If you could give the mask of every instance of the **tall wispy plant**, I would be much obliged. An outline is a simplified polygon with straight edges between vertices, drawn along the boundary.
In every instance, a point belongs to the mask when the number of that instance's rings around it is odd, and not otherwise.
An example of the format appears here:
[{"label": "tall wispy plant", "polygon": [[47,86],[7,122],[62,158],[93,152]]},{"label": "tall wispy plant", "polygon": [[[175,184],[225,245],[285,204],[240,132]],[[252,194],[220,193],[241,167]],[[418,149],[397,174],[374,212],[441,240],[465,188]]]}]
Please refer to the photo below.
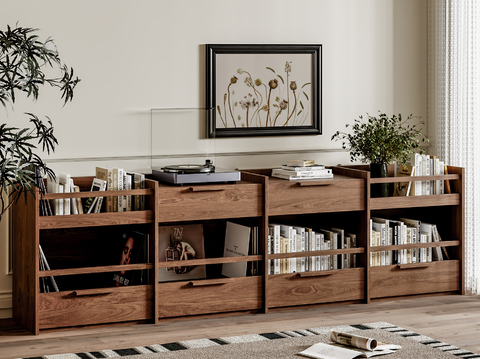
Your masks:
[{"label": "tall wispy plant", "polygon": [[[40,89],[45,85],[58,88],[61,92],[61,97],[64,101],[64,105],[73,99],[74,90],[80,79],[74,75],[74,70],[63,63],[58,52],[53,40],[49,38],[42,42],[36,34],[38,29],[19,27],[12,28],[8,25],[6,31],[0,30],[0,102],[6,110],[5,117],[9,108],[13,109],[17,94],[22,94],[34,100],[38,99]],[[49,154],[54,151],[58,142],[54,134],[53,124],[49,117],[42,121],[39,117],[32,113],[26,113],[32,126],[25,128],[10,127],[5,124],[0,124],[0,179],[1,191],[6,195],[1,195],[0,220],[13,203],[23,195],[34,194],[35,188],[39,188],[39,180],[47,175],[54,178],[55,174],[46,164],[36,152],[38,148]],[[60,77],[50,77],[45,74],[44,69],[53,69],[59,71]]]}]

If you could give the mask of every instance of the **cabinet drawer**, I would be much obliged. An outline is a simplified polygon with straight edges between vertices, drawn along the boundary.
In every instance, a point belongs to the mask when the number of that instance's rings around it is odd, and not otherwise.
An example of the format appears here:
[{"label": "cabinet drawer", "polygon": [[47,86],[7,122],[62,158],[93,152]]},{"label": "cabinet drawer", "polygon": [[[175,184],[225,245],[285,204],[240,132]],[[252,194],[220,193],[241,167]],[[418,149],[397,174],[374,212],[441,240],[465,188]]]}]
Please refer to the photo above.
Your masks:
[{"label": "cabinet drawer", "polygon": [[346,269],[327,271],[312,272],[303,277],[303,273],[291,274],[269,275],[268,282],[269,307],[280,307],[322,303],[355,300],[360,300],[364,298],[364,268],[354,268],[352,269]]},{"label": "cabinet drawer", "polygon": [[40,329],[87,325],[92,324],[121,322],[126,321],[145,320],[153,317],[153,288],[150,286],[134,286],[132,287],[110,288],[51,293],[41,293],[39,296],[39,325]]},{"label": "cabinet drawer", "polygon": [[374,298],[398,296],[455,291],[461,290],[461,273],[460,262],[457,260],[447,260],[449,261],[433,262],[431,266],[421,268],[415,267],[401,269],[396,265],[376,267],[370,268],[370,297]]},{"label": "cabinet drawer", "polygon": [[159,297],[159,318],[226,312],[248,310],[256,310],[261,308],[263,300],[262,281],[262,277],[244,277],[242,278],[229,278],[193,281],[189,282],[177,282],[159,283],[157,288]]},{"label": "cabinet drawer", "polygon": [[196,185],[182,187],[162,186],[159,187],[159,222],[165,222],[198,220],[228,218],[253,217],[262,215],[263,192],[261,184],[251,183],[237,183],[239,184]]},{"label": "cabinet drawer", "polygon": [[271,178],[269,184],[269,215],[281,215],[311,213],[365,210],[365,185],[363,179],[331,179],[290,181]]}]

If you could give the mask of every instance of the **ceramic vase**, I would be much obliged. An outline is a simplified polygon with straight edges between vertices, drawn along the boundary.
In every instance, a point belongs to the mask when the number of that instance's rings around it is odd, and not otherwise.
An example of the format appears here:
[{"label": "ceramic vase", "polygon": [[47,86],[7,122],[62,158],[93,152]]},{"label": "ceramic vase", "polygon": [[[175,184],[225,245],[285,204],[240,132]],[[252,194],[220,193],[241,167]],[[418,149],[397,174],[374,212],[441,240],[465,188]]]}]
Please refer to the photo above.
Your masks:
[{"label": "ceramic vase", "polygon": [[[388,177],[388,165],[385,163],[380,164],[372,163],[370,166],[370,172],[371,178],[379,178]],[[388,197],[389,193],[390,183],[381,183],[379,184],[374,184],[371,189],[372,193],[372,197]]]}]

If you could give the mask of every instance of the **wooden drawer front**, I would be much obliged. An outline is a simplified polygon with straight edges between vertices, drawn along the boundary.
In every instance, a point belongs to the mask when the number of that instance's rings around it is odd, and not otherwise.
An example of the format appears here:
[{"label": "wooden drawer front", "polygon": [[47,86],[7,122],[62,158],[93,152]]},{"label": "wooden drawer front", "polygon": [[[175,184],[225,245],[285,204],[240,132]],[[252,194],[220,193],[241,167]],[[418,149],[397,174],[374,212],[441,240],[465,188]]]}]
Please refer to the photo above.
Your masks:
[{"label": "wooden drawer front", "polygon": [[150,286],[135,286],[133,287],[111,288],[88,290],[82,290],[74,292],[41,293],[39,296],[39,325],[40,329],[65,327],[104,323],[110,323],[126,321],[142,320],[153,318],[153,288]]},{"label": "wooden drawer front", "polygon": [[269,215],[279,215],[326,212],[364,210],[365,206],[365,201],[364,194],[365,190],[364,181],[360,179],[352,179],[350,180],[327,180],[312,182],[307,185],[303,181],[301,186],[298,181],[274,180],[270,181],[269,188]]},{"label": "wooden drawer front", "polygon": [[245,277],[243,278],[229,278],[218,280],[207,280],[187,282],[171,282],[158,284],[159,304],[159,318],[226,312],[248,310],[256,310],[261,308],[263,302],[262,281],[262,277]]},{"label": "wooden drawer front", "polygon": [[224,185],[205,185],[178,187],[168,187],[164,186],[160,187],[159,196],[159,221],[164,222],[197,220],[242,217],[254,217],[262,215],[262,205],[263,201],[262,184],[247,183],[246,184]]},{"label": "wooden drawer front", "polygon": [[395,265],[370,268],[370,297],[374,298],[398,296],[431,293],[457,291],[461,289],[461,283],[460,274],[461,276],[460,263],[458,260],[447,260],[449,261],[435,262],[431,267],[402,269]]},{"label": "wooden drawer front", "polygon": [[268,284],[269,307],[280,307],[343,301],[356,300],[360,300],[364,298],[364,268],[356,268],[354,269],[346,269],[334,271],[328,271],[331,275],[305,277],[301,277],[296,274],[291,274],[269,275]]}]

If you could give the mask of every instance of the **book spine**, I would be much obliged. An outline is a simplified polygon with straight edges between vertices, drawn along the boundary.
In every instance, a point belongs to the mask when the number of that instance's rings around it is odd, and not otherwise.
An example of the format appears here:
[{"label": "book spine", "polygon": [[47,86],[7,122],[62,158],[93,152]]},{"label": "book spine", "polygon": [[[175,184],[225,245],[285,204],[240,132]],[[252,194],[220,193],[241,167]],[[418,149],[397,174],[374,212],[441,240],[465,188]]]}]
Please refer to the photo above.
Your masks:
[{"label": "book spine", "polygon": [[312,170],[310,171],[306,170],[302,171],[298,171],[279,169],[273,169],[272,171],[272,175],[275,174],[291,176],[300,176],[298,177],[307,176],[319,176],[332,175],[332,170],[330,169],[318,170]]},{"label": "book spine", "polygon": [[325,170],[325,166],[321,165],[319,166],[310,166],[304,167],[294,166],[282,165],[282,167],[280,167],[284,170],[293,171],[312,171]]},{"label": "book spine", "polygon": [[[74,199],[77,201],[78,214],[83,214],[83,207],[82,200],[83,199],[79,198]],[[79,186],[75,185],[73,186],[74,192],[80,192],[80,190]]]},{"label": "book spine", "polygon": [[333,174],[322,175],[318,175],[312,176],[311,175],[305,176],[291,176],[287,175],[275,174],[272,173],[272,177],[273,177],[290,180],[310,179],[332,178],[333,178]]}]

